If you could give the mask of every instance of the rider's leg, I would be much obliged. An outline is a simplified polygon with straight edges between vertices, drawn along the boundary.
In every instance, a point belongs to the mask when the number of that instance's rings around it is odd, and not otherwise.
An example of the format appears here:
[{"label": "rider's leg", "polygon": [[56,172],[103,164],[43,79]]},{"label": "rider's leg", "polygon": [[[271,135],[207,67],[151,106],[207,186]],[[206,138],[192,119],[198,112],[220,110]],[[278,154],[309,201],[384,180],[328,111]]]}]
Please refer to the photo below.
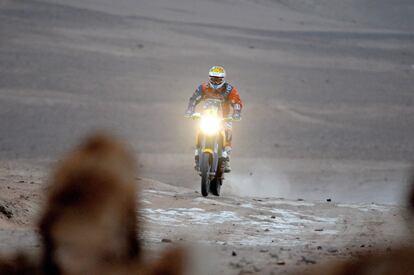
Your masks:
[{"label": "rider's leg", "polygon": [[224,172],[227,173],[231,172],[230,161],[230,156],[232,149],[232,124],[231,122],[227,122],[224,124],[225,134],[225,141],[224,145],[223,156],[225,159],[225,163]]}]

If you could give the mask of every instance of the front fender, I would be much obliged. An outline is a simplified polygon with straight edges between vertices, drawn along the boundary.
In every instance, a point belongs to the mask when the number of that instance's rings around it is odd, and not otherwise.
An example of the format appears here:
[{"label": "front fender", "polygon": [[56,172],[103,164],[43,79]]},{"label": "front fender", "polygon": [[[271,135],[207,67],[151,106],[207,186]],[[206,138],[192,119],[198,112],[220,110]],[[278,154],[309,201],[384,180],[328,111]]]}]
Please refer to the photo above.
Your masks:
[{"label": "front fender", "polygon": [[202,153],[208,153],[212,155],[214,154],[214,151],[213,150],[209,148],[206,148],[202,150]]}]

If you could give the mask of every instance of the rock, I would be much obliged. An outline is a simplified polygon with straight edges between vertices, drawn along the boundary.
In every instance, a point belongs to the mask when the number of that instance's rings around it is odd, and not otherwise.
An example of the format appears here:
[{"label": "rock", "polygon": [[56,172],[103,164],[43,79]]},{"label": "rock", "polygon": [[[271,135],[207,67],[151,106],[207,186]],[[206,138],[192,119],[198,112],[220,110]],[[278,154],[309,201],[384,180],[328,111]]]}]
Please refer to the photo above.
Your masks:
[{"label": "rock", "polygon": [[267,227],[264,231],[265,232],[269,232],[270,231]]},{"label": "rock", "polygon": [[234,251],[232,251],[232,255],[233,257],[237,256],[237,253]]},{"label": "rock", "polygon": [[161,242],[166,243],[172,243],[172,240],[171,239],[163,238],[161,241]]},{"label": "rock", "polygon": [[277,265],[285,265],[285,261],[279,260],[281,261],[277,261]]},{"label": "rock", "polygon": [[261,254],[262,253],[264,253],[268,252],[268,249],[260,249]]},{"label": "rock", "polygon": [[253,46],[249,46],[249,49],[255,49],[255,47]]},{"label": "rock", "polygon": [[325,200],[328,202],[330,202],[333,201],[329,198]]},{"label": "rock", "polygon": [[302,256],[301,261],[302,262],[304,262],[306,264],[316,264],[316,261],[314,260],[307,259],[306,257]]},{"label": "rock", "polygon": [[317,250],[322,250],[322,246],[317,246]]},{"label": "rock", "polygon": [[315,231],[317,231],[320,232],[325,230],[322,228],[318,228],[318,229],[313,230]]},{"label": "rock", "polygon": [[273,215],[272,214],[271,218],[274,219],[277,217]]},{"label": "rock", "polygon": [[327,251],[330,253],[335,253],[339,251],[335,248],[329,248]]},{"label": "rock", "polygon": [[304,201],[304,199],[300,198],[298,198],[297,201]]},{"label": "rock", "polygon": [[4,206],[2,205],[0,205],[0,213],[1,213],[7,217],[9,219],[13,217],[13,213]]}]

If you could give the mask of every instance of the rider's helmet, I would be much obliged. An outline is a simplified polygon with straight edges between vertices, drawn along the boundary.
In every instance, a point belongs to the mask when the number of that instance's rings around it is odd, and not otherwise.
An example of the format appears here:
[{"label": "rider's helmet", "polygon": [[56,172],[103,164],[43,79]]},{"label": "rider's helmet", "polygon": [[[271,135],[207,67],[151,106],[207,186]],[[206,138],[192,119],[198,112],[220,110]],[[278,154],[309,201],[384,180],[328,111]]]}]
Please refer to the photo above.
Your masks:
[{"label": "rider's helmet", "polygon": [[212,89],[217,89],[221,88],[224,84],[225,82],[225,78],[226,74],[224,68],[221,66],[214,66],[210,69],[209,74],[209,81],[210,87],[214,88]]}]

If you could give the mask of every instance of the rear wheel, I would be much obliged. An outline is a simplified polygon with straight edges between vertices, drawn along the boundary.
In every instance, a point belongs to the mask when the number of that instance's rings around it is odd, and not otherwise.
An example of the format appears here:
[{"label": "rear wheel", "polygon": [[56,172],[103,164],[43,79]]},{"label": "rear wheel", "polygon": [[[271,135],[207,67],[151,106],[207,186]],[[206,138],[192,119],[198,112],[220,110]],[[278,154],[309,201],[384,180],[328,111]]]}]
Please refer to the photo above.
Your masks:
[{"label": "rear wheel", "polygon": [[201,192],[204,197],[208,196],[208,195],[210,188],[210,178],[209,174],[210,170],[210,155],[207,153],[203,153],[201,157],[200,163],[201,181]]},{"label": "rear wheel", "polygon": [[215,178],[211,181],[210,186],[210,190],[213,195],[218,196],[220,195],[221,183],[222,180],[220,179]]}]

